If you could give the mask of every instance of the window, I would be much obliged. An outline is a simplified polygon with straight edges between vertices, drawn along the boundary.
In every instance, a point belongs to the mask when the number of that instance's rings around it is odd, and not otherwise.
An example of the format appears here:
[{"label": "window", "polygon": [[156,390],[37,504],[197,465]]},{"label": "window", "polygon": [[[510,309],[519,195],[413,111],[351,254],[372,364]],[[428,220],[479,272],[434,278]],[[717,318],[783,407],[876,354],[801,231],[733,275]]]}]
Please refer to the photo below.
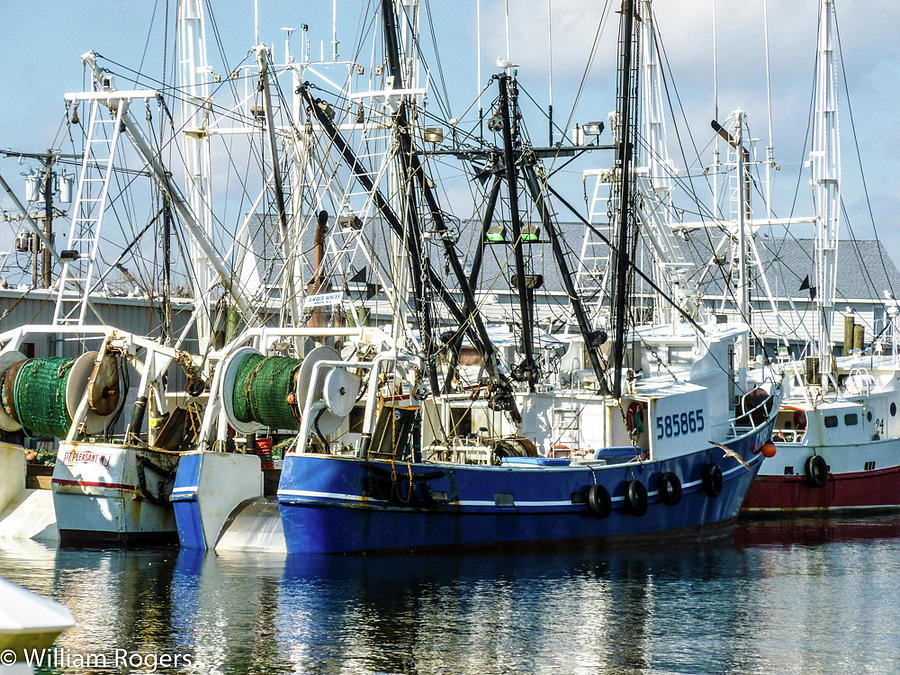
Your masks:
[{"label": "window", "polygon": [[858,416],[856,413],[844,414],[844,421],[845,425],[850,426],[858,424]]},{"label": "window", "polygon": [[692,346],[669,346],[668,351],[668,363],[671,365],[686,365],[694,362]]},{"label": "window", "polygon": [[871,410],[866,413],[866,418],[868,422],[871,422],[873,417]]},{"label": "window", "polygon": [[896,415],[897,407],[895,402],[892,402],[890,406],[890,413],[892,417]]},{"label": "window", "polygon": [[879,335],[885,327],[885,308],[883,307],[875,307],[873,311],[873,335]]},{"label": "window", "polygon": [[836,415],[830,415],[824,417],[824,423],[826,428],[833,428],[838,426],[838,419]]}]

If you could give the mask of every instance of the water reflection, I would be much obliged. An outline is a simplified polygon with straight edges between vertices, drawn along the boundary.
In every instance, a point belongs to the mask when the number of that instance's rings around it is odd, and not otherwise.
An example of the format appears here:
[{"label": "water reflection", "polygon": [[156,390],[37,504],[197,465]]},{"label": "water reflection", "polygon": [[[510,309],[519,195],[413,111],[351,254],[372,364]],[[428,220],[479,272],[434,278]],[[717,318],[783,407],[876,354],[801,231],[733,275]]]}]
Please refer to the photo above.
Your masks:
[{"label": "water reflection", "polygon": [[256,555],[202,556],[168,549],[137,551],[71,551],[18,542],[0,547],[0,574],[68,605],[79,624],[58,642],[69,650],[93,651],[119,648],[192,655],[195,672],[256,673],[359,671],[398,672],[578,672],[652,670],[673,672],[880,669],[900,658],[900,605],[894,599],[900,576],[900,522],[895,518],[860,521],[759,522],[739,526],[733,544],[694,549],[610,553],[602,555],[552,554],[399,558],[269,557]]},{"label": "water reflection", "polygon": [[262,556],[231,556],[227,557],[205,556],[194,551],[181,551],[177,558],[171,592],[173,611],[172,623],[175,627],[179,649],[192,650],[199,670],[215,666],[219,672],[260,673],[292,672],[292,666],[285,656],[275,627],[278,591],[283,570],[283,558]]}]

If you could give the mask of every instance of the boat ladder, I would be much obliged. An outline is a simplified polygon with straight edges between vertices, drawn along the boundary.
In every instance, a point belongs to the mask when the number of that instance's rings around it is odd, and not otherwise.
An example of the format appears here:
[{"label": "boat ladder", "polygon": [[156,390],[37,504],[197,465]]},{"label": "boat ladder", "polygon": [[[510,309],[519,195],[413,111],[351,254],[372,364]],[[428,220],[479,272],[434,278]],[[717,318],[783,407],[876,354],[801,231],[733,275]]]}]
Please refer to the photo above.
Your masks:
[{"label": "boat ladder", "polygon": [[103,220],[108,204],[108,191],[117,145],[123,125],[122,117],[127,107],[127,101],[120,101],[114,115],[102,113],[107,108],[98,98],[90,100],[90,116],[81,170],[66,247],[61,253],[64,263],[58,282],[58,288],[53,321],[54,325],[83,325],[88,302],[94,280]]}]

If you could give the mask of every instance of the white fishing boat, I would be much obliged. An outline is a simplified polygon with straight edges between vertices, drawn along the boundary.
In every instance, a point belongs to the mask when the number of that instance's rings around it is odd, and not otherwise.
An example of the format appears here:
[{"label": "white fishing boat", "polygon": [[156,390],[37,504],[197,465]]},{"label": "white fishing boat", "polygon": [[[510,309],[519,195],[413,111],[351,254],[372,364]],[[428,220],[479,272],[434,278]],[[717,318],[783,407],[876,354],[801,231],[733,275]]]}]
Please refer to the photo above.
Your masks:
[{"label": "white fishing boat", "polygon": [[[5,431],[23,431],[28,437],[59,440],[59,450],[50,485],[59,539],[63,545],[115,543],[126,544],[175,540],[175,523],[168,497],[171,487],[191,413],[190,397],[184,396],[182,406],[165,394],[163,378],[174,373],[170,368],[174,363],[195,379],[200,371],[188,355],[140,336],[104,326],[27,326],[0,334],[0,369],[3,379],[1,425]],[[51,332],[85,345],[92,344],[97,348],[74,358],[36,356],[27,360],[19,350],[22,344]],[[124,433],[117,433],[115,424],[131,392],[135,406]],[[138,373],[137,391],[129,392],[129,368]],[[4,481],[20,481],[25,472],[4,475]],[[8,453],[15,454],[17,449],[9,446]]]}]

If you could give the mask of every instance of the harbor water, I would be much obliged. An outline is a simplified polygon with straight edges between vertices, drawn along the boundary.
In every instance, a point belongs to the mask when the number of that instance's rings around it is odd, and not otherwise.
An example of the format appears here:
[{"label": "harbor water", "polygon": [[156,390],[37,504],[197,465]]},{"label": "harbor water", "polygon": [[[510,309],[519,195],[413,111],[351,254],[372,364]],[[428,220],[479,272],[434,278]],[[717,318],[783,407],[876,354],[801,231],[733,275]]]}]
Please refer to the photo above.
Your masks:
[{"label": "harbor water", "polygon": [[169,672],[274,673],[297,672],[430,672],[477,673],[534,672],[895,672],[900,659],[900,516],[882,516],[865,519],[799,519],[739,523],[733,539],[711,546],[589,554],[534,554],[360,558],[332,557],[198,556],[175,549],[123,550],[59,550],[30,542],[3,542],[0,546],[0,575],[67,605],[78,624],[61,636],[37,672]]}]

